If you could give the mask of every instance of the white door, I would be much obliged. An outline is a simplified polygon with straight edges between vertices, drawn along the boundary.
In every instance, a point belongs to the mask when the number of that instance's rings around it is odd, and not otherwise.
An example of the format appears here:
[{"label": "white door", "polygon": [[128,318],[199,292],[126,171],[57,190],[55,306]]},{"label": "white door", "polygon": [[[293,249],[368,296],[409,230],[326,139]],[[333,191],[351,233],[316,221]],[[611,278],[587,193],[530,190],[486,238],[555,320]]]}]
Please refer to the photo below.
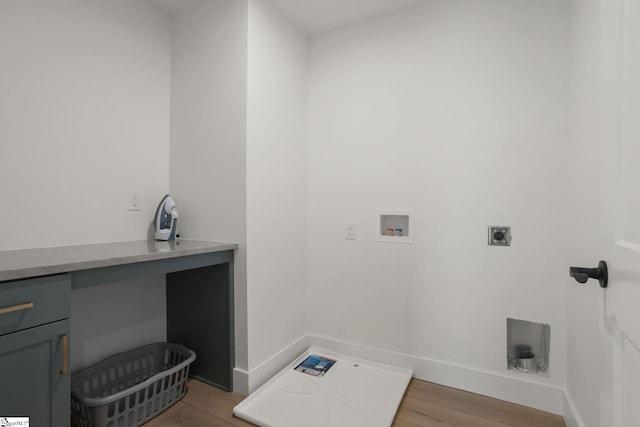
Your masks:
[{"label": "white door", "polygon": [[[600,169],[600,244],[601,258],[607,261],[609,268],[609,286],[602,293],[602,306],[601,331],[593,331],[607,337],[608,348],[601,348],[601,372],[611,372],[602,376],[600,386],[601,420],[590,425],[621,427],[640,426],[640,0],[602,0],[601,70],[602,84],[601,88]],[[592,372],[587,375],[603,375],[598,372]]]}]

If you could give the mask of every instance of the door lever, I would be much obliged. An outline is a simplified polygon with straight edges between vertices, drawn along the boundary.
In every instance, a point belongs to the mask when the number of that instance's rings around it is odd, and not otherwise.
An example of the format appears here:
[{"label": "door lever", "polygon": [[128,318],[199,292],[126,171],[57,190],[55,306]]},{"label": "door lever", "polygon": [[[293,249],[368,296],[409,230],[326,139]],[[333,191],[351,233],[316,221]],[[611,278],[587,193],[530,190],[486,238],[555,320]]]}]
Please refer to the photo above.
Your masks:
[{"label": "door lever", "polygon": [[571,277],[573,277],[577,282],[582,283],[586,283],[589,278],[595,279],[599,281],[601,287],[606,288],[608,284],[608,272],[607,265],[605,261],[600,261],[597,268],[570,267],[569,272]]}]

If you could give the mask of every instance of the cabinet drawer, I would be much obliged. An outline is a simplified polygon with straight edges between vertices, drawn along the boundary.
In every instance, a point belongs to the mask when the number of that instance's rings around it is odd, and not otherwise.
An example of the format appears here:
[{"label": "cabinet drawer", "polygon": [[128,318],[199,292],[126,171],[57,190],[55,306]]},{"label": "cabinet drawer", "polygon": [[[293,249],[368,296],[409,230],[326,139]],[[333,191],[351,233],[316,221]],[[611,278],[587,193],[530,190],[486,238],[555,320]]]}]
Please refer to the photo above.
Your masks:
[{"label": "cabinet drawer", "polygon": [[0,283],[0,335],[52,322],[70,317],[71,280],[69,274]]}]

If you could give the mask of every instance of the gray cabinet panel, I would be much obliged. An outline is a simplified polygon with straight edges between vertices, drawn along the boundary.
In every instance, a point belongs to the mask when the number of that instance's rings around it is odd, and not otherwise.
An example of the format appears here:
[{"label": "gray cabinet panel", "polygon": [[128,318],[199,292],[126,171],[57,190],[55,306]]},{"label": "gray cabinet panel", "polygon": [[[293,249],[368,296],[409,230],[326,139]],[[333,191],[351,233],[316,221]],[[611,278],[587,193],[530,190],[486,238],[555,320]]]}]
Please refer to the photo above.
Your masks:
[{"label": "gray cabinet panel", "polygon": [[231,391],[233,387],[234,346],[233,311],[233,290],[231,274],[232,267],[229,263],[167,274],[166,284],[167,300],[167,341],[181,344],[196,352],[196,359],[190,367],[190,376],[227,391]]},{"label": "gray cabinet panel", "polygon": [[29,417],[30,425],[55,427],[68,426],[70,421],[70,376],[60,374],[63,367],[63,337],[69,335],[69,319],[0,336],[0,376],[1,380],[0,395],[0,416],[16,416]]},{"label": "gray cabinet panel", "polygon": [[6,313],[0,315],[0,335],[59,320],[70,318],[70,303],[71,281],[70,275],[58,275],[40,278],[0,283],[0,310],[18,306],[29,302],[33,304],[33,307]]}]

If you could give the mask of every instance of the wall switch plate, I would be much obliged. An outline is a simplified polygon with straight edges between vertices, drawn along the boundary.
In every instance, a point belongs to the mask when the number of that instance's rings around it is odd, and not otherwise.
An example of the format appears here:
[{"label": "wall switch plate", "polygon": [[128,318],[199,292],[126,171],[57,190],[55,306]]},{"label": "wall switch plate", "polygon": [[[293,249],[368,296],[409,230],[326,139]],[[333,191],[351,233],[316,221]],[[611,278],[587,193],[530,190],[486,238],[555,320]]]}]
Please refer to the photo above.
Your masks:
[{"label": "wall switch plate", "polygon": [[142,203],[142,193],[141,191],[133,190],[129,190],[128,197],[128,210],[131,211],[141,211]]},{"label": "wall switch plate", "polygon": [[511,242],[511,226],[490,226],[488,229],[488,244],[494,246],[510,246]]},{"label": "wall switch plate", "polygon": [[355,222],[346,222],[345,225],[345,240],[356,240],[356,226]]}]

